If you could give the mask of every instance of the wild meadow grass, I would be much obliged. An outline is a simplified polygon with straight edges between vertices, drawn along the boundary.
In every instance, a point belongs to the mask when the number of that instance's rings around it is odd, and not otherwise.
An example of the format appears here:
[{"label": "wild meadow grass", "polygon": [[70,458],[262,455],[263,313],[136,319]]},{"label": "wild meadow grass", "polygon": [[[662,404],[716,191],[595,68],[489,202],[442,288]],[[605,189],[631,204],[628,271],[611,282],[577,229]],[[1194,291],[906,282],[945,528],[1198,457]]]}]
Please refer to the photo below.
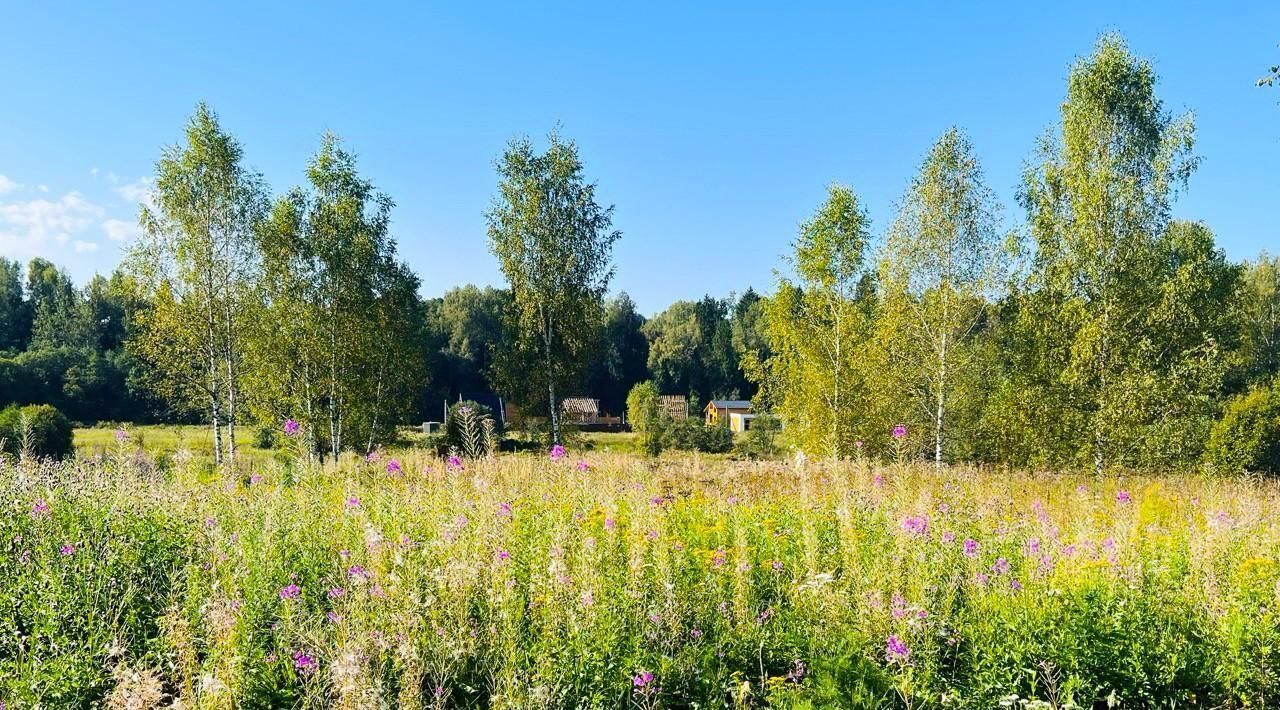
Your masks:
[{"label": "wild meadow grass", "polygon": [[179,702],[185,707],[627,708],[794,707],[1268,707],[1280,702],[1279,486],[1273,482],[1181,476],[1089,476],[904,465],[733,462],[699,457],[649,460],[625,454],[513,455],[453,465],[411,452],[312,470],[266,460],[225,476],[179,460],[160,464],[122,447],[112,454],[67,464],[0,463],[0,698],[10,707],[147,707]]}]

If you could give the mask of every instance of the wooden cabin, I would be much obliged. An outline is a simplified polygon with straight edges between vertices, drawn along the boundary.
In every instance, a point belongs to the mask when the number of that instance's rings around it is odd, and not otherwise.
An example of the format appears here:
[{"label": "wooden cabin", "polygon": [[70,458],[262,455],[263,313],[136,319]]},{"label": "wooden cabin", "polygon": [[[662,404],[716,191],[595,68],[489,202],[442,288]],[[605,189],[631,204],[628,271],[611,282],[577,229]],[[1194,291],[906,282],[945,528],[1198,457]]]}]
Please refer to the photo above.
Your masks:
[{"label": "wooden cabin", "polygon": [[601,419],[599,400],[590,398],[576,397],[563,399],[561,406],[564,422],[571,424],[595,424],[600,423]]},{"label": "wooden cabin", "polygon": [[746,400],[711,400],[704,409],[705,421],[705,426],[729,426],[731,422],[731,415],[736,414],[743,415],[750,414],[752,410],[751,402]]}]

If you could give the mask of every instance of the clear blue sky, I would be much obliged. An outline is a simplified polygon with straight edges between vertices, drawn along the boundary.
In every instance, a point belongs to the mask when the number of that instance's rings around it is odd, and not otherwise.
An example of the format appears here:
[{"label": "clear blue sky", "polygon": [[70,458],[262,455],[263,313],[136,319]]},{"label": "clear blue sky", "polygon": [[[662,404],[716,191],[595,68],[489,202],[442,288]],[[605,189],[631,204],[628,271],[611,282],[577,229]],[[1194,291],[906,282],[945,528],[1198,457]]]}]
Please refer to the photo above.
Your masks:
[{"label": "clear blue sky", "polygon": [[246,3],[6,3],[0,10],[0,254],[25,259],[37,253],[67,266],[78,281],[117,264],[135,213],[132,202],[164,145],[175,142],[196,101],[209,101],[277,191],[297,183],[324,130],[335,130],[360,157],[363,172],[395,199],[394,233],[429,296],[461,283],[501,283],[485,240],[483,214],[494,191],[493,159],[514,133],[542,137],[556,122],[576,141],[602,200],[616,204],[616,224],[625,234],[617,249],[614,288],[628,290],[647,314],[676,299],[772,287],[778,258],[832,180],[850,184],[864,197],[879,230],[928,145],[951,123],[969,131],[997,193],[1012,209],[1019,173],[1038,136],[1055,122],[1070,61],[1088,52],[1101,31],[1119,30],[1138,54],[1154,59],[1167,108],[1196,113],[1202,165],[1176,213],[1208,222],[1234,260],[1280,249],[1280,89],[1255,89],[1254,80],[1280,58],[1280,3],[1171,3],[1156,11],[1143,2],[1014,3],[971,10],[954,3],[931,5],[758,3],[458,3],[445,6],[250,2]]}]

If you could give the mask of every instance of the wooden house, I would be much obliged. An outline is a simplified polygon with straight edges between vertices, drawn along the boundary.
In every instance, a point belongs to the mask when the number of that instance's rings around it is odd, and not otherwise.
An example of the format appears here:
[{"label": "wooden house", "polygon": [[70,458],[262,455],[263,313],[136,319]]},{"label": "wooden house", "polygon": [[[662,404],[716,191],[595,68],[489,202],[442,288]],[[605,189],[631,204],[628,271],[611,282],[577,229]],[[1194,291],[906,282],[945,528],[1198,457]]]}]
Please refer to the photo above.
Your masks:
[{"label": "wooden house", "polygon": [[735,414],[744,415],[750,414],[752,410],[751,402],[744,400],[711,400],[704,409],[705,425],[710,426],[729,426],[731,422],[731,415]]},{"label": "wooden house", "polygon": [[578,397],[573,397],[562,400],[561,409],[564,421],[570,424],[595,424],[600,423],[601,419],[599,400],[590,398]]}]

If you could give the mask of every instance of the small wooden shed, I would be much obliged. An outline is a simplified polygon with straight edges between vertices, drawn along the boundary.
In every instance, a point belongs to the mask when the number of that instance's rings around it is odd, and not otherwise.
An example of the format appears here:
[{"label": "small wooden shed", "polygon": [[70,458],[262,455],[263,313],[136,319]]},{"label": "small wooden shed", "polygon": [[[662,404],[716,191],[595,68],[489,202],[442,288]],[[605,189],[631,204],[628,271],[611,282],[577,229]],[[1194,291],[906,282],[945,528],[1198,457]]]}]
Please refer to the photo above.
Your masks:
[{"label": "small wooden shed", "polygon": [[686,396],[682,395],[660,395],[660,409],[670,418],[677,421],[687,420],[688,416],[688,402]]}]

